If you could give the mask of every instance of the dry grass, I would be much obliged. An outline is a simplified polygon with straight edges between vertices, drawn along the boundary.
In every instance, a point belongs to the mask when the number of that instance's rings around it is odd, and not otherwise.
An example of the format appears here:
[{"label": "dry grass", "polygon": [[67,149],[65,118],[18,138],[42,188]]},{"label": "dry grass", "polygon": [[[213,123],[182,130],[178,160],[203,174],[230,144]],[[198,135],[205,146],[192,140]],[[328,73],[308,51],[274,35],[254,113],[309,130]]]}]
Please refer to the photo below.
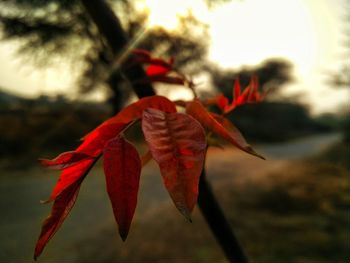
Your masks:
[{"label": "dry grass", "polygon": [[[327,153],[320,157],[305,161],[260,161],[245,155],[239,155],[230,151],[212,151],[208,164],[208,175],[213,184],[215,192],[230,222],[252,262],[269,263],[350,262],[350,186],[350,172],[344,166],[330,162]],[[192,224],[186,221],[173,206],[162,186],[154,164],[147,165],[142,181],[139,204],[128,240],[123,244],[118,237],[108,199],[105,193],[101,166],[92,172],[97,176],[89,177],[83,185],[76,207],[57,235],[50,243],[41,260],[52,263],[57,262],[86,263],[90,262],[147,263],[179,262],[190,263],[224,263],[226,260],[197,208],[194,212]],[[15,197],[10,195],[16,191],[9,189],[6,183],[2,189],[3,209],[11,220],[1,219],[10,227],[19,217],[28,223],[19,229],[28,229],[32,232],[39,231],[40,220],[36,218],[30,220],[36,212],[38,200],[50,192],[50,185],[39,176],[40,171],[35,170],[37,177],[27,175],[28,170],[23,172],[23,177],[14,178],[13,188],[18,189]],[[34,246],[35,238],[30,239],[22,234],[30,251],[22,246],[8,252],[0,250],[0,255],[12,255],[10,260],[25,257],[27,253],[31,255],[32,249],[28,243]],[[29,204],[25,202],[38,193],[40,187],[46,189]],[[46,211],[40,211],[38,218],[44,218]],[[27,186],[34,180],[35,189]],[[8,235],[1,238],[16,241]],[[14,262],[30,262],[27,258]],[[55,178],[49,179],[52,186]],[[6,178],[10,181],[10,173]]]},{"label": "dry grass", "polygon": [[[350,245],[348,241],[350,234],[350,188],[349,171],[329,163],[320,163],[308,161],[286,164],[283,168],[267,174],[262,185],[261,178],[255,182],[250,179],[245,182],[233,180],[231,184],[215,184],[215,191],[230,221],[252,262],[270,263],[289,262],[350,262]],[[226,262],[224,257],[202,218],[200,213],[197,209],[193,216],[194,221],[191,225],[183,219],[172,205],[165,203],[146,216],[139,215],[136,219],[130,237],[126,244],[122,244],[116,236],[115,227],[108,226],[97,236],[93,236],[90,240],[82,242],[78,247],[82,250],[80,262],[183,262],[187,263]]]}]

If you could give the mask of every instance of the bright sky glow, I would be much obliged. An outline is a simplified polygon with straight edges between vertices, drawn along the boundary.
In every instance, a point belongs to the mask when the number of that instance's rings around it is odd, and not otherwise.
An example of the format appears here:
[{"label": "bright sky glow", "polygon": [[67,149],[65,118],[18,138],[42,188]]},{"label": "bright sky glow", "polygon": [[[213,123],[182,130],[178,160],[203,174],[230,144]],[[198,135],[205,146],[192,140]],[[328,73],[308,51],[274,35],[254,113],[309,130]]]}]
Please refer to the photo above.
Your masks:
[{"label": "bright sky glow", "polygon": [[347,90],[335,90],[326,84],[326,73],[339,67],[342,31],[342,0],[295,0],[291,1],[283,0],[254,0],[234,1],[218,7],[212,12],[206,9],[202,1],[185,1],[181,3],[175,0],[160,1],[154,0],[147,0],[147,4],[150,10],[152,24],[162,26],[166,28],[173,29],[176,24],[176,17],[190,10],[204,22],[209,23],[211,39],[210,59],[225,67],[238,68],[245,66],[254,66],[269,58],[286,58],[294,64],[294,73],[296,77],[296,82],[290,85],[285,89],[287,94],[305,93],[304,102],[311,104],[314,113],[336,110],[337,104],[347,102],[349,95]]},{"label": "bright sky glow", "polygon": [[[301,92],[305,93],[305,102],[312,104],[315,113],[333,110],[337,104],[349,99],[347,91],[337,91],[327,86],[325,81],[326,73],[339,67],[341,59],[341,48],[343,21],[342,5],[345,0],[263,0],[234,0],[209,12],[202,0],[138,0],[136,7],[140,10],[148,10],[150,17],[148,26],[161,26],[168,29],[175,30],[177,25],[177,18],[190,12],[209,25],[211,37],[210,59],[226,67],[239,68],[245,65],[252,66],[272,57],[279,57],[289,59],[295,66],[295,73],[297,80],[287,88],[287,93],[291,94]],[[35,70],[28,65],[18,71],[19,61],[14,61],[10,53],[15,48],[2,44],[0,48],[0,86],[29,95],[34,95],[42,93],[58,92],[65,93],[72,89],[73,81],[70,75],[71,69],[62,69],[62,65],[39,73],[30,73]]]},{"label": "bright sky glow", "polygon": [[150,27],[159,26],[169,30],[175,30],[178,25],[178,17],[184,16],[190,12],[200,17],[208,13],[208,11],[204,2],[200,0],[161,0],[141,0],[137,2],[136,6],[139,11],[143,11],[147,12],[149,16],[148,21],[148,26]]}]

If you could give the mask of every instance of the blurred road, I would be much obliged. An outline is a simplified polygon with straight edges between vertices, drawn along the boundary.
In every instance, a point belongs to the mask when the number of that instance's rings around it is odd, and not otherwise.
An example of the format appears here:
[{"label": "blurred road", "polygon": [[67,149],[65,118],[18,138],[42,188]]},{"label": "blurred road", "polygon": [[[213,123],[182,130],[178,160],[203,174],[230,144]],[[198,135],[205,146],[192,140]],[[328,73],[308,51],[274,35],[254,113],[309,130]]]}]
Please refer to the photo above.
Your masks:
[{"label": "blurred road", "polygon": [[[21,171],[3,170],[0,177],[0,263],[13,263],[32,262],[34,246],[40,230],[41,223],[48,214],[50,209],[50,205],[40,205],[39,200],[45,199],[49,194],[58,177],[58,172],[45,170],[37,167]],[[51,263],[62,262],[68,263],[79,261],[81,244],[84,240],[95,238],[103,229],[107,225],[114,224],[113,215],[105,189],[105,184],[102,172],[102,168],[99,163],[83,183],[76,205],[62,227],[51,241],[40,258],[39,262]],[[266,157],[267,161],[258,159],[229,147],[225,150],[217,149],[211,149],[208,154],[207,169],[208,177],[215,185],[239,178],[243,180],[277,168],[289,161],[314,155],[341,139],[340,134],[327,134],[314,136],[282,144],[262,145],[255,147],[257,151]],[[139,201],[135,217],[135,221],[153,213],[159,206],[171,202],[162,185],[158,170],[155,164],[151,162],[144,168],[140,188]],[[115,240],[117,246],[120,242],[116,235]]]},{"label": "blurred road", "polygon": [[337,133],[329,134],[316,135],[284,143],[272,144],[262,144],[254,148],[261,153],[268,159],[285,159],[289,160],[294,159],[300,159],[311,156],[320,152],[327,148],[330,145],[340,141],[341,139],[341,134]]}]

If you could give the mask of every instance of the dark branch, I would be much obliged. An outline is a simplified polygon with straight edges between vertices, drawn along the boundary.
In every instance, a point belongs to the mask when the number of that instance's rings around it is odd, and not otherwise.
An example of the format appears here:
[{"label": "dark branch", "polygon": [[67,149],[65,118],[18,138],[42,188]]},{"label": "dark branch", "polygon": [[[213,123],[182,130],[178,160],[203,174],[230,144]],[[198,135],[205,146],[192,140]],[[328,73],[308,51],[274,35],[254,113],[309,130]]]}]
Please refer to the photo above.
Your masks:
[{"label": "dark branch", "polygon": [[[199,188],[199,195],[198,204],[213,233],[221,246],[230,262],[235,263],[244,263],[248,262],[224,215],[217,202],[206,180],[204,171],[202,172]],[[127,44],[127,39],[119,21],[107,4],[102,0],[82,0],[83,4],[97,26],[100,32],[105,38],[112,49],[115,55],[118,55],[124,49]],[[138,97],[141,98],[146,96],[155,95],[155,93],[151,85],[137,85],[133,84],[133,88]],[[140,66],[124,72],[128,80],[139,79],[144,79],[146,75],[142,67]]]},{"label": "dark branch", "polygon": [[202,213],[210,228],[224,252],[228,260],[233,263],[247,263],[248,260],[243,251],[228,222],[216,199],[208,182],[205,174],[205,170],[203,169],[200,180],[199,187],[198,205]]},{"label": "dark branch", "polygon": [[[126,36],[119,20],[114,14],[107,4],[102,0],[82,0],[83,5],[86,9],[102,35],[106,40],[116,57],[120,54],[128,43]],[[123,70],[123,72],[128,80],[143,79],[147,78],[146,74],[140,65]],[[138,97],[140,98],[142,97],[155,95],[153,88],[150,84],[144,83],[140,84],[132,83],[132,87]]]}]

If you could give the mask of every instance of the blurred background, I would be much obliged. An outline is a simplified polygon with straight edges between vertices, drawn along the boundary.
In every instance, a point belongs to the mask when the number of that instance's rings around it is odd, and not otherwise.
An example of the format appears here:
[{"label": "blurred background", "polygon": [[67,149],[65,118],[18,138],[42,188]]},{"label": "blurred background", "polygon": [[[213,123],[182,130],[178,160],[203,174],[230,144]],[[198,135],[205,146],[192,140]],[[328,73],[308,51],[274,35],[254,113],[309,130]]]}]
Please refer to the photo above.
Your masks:
[{"label": "blurred background", "polygon": [[[209,149],[207,164],[208,177],[221,204],[246,253],[253,262],[350,262],[350,161],[350,89],[350,2],[346,0],[263,0],[190,0],[184,1],[176,0],[114,0],[108,2],[120,19],[133,47],[148,49],[156,56],[175,57],[175,65],[192,78],[197,85],[199,96],[204,99],[222,93],[231,99],[234,79],[239,78],[244,87],[252,75],[258,76],[261,90],[268,90],[268,95],[264,103],[245,105],[236,109],[229,117],[247,139],[268,160],[262,161],[230,147]],[[42,222],[49,213],[51,205],[42,205],[38,202],[47,198],[60,173],[40,168],[36,160],[41,157],[52,158],[64,151],[73,150],[85,134],[136,98],[118,71],[110,70],[114,57],[79,1],[67,0],[1,0],[0,5],[0,170],[0,262],[31,262],[34,248]],[[143,170],[138,205],[128,241],[120,242],[107,194],[101,164],[97,165],[83,183],[76,205],[57,234],[49,243],[39,261],[52,263],[61,262],[227,262],[199,211],[195,208],[192,225],[186,222],[173,206],[163,186],[156,164],[151,161]],[[157,93],[176,99],[191,99],[191,92],[180,86],[156,85]],[[136,130],[128,135],[134,143],[143,144]]]}]

